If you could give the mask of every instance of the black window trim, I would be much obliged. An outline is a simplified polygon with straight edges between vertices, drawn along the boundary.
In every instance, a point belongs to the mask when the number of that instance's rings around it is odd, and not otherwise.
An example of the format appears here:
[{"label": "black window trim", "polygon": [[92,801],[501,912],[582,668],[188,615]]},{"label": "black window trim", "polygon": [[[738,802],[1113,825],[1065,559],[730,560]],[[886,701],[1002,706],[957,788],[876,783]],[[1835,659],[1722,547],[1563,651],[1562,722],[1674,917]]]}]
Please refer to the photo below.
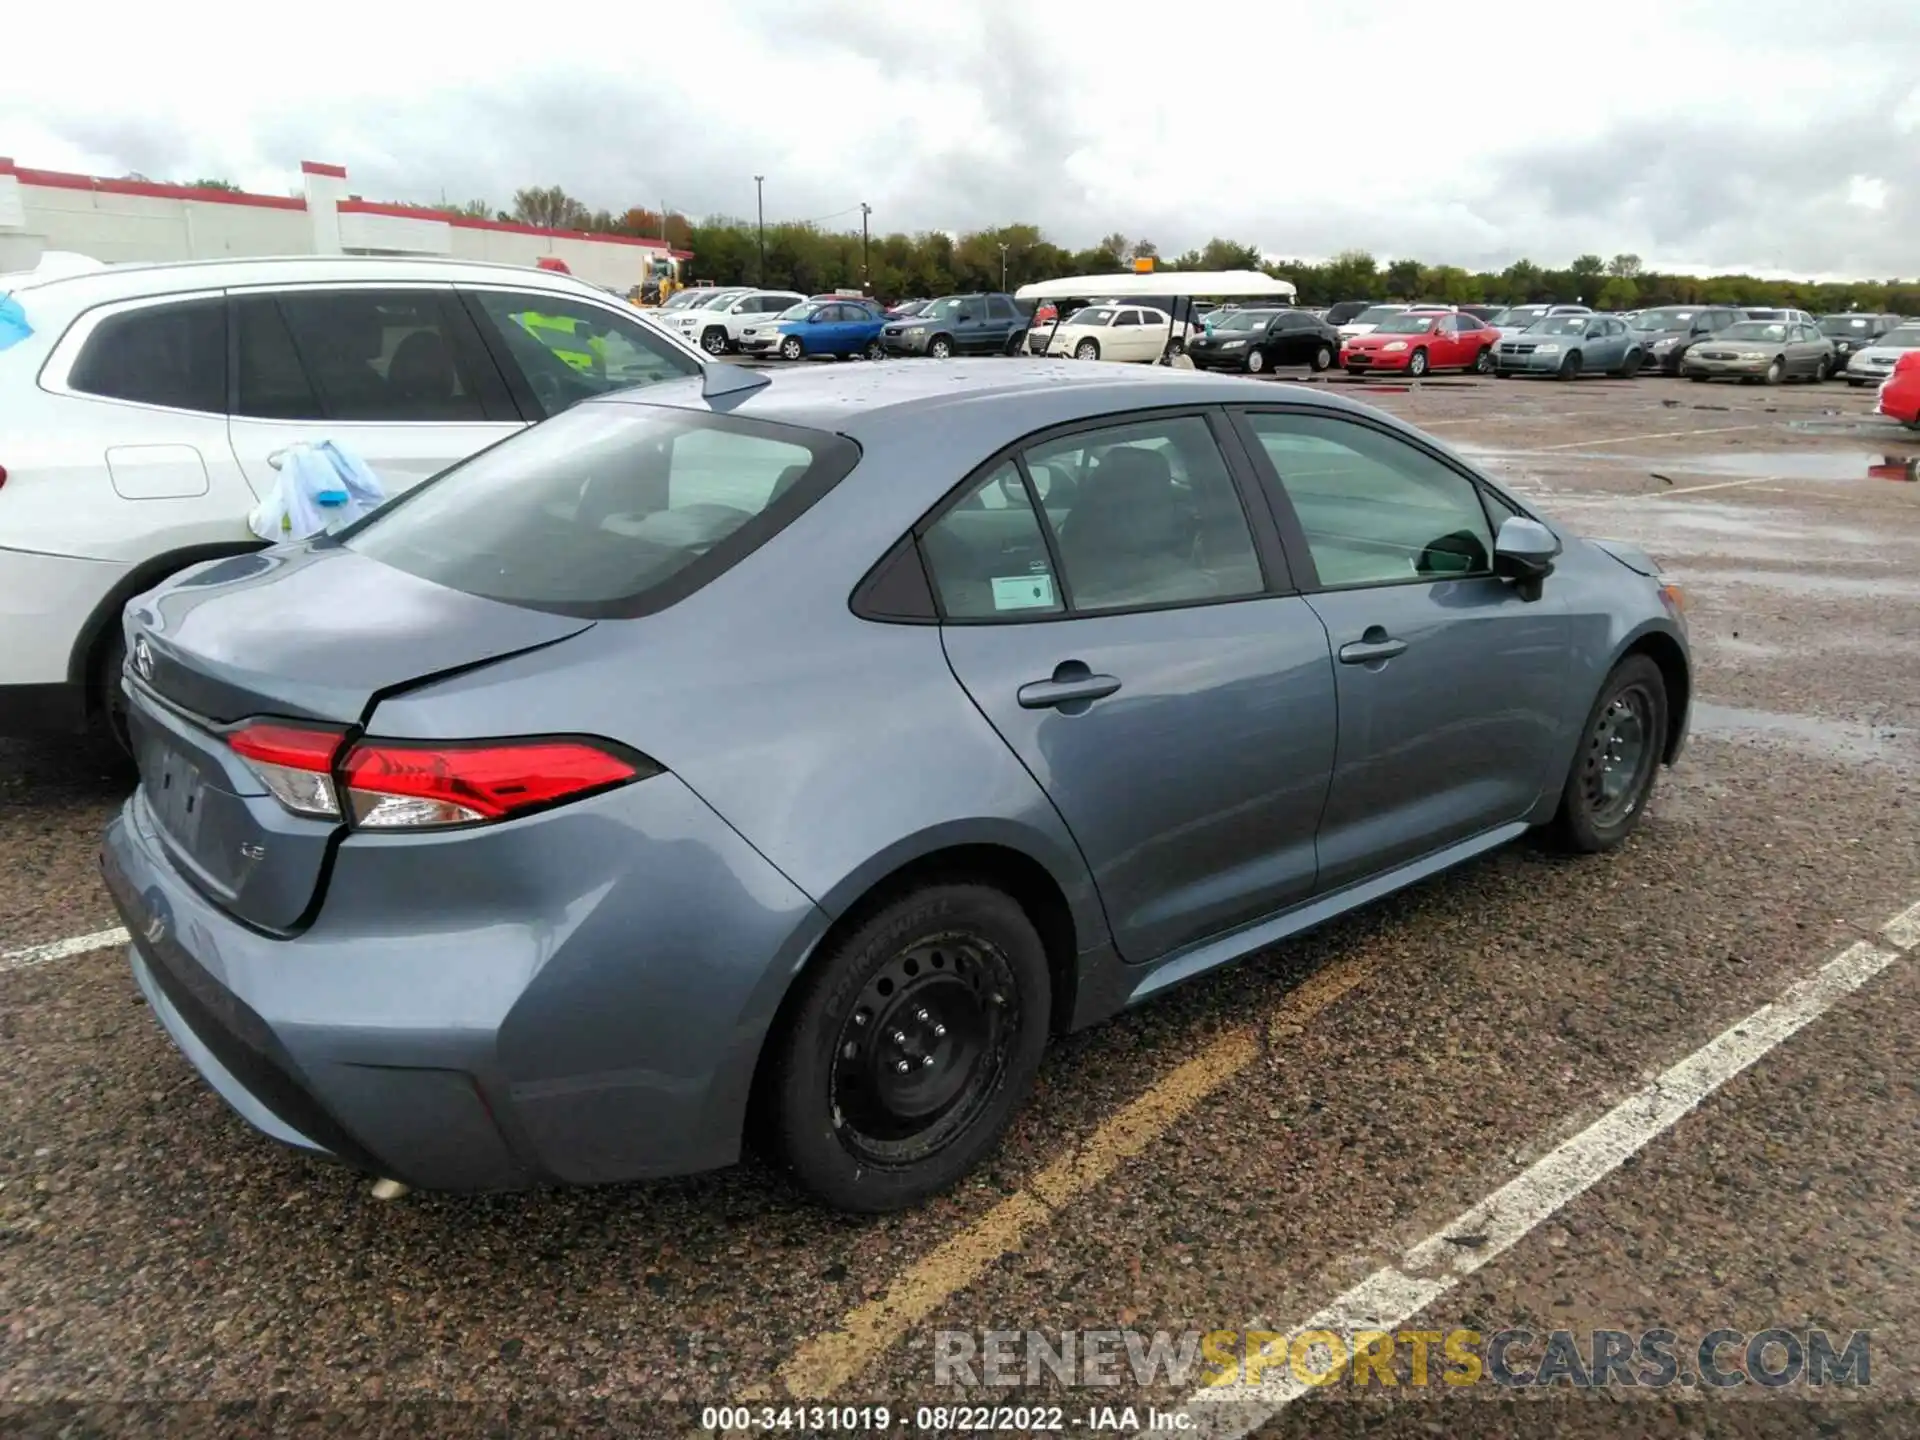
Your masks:
[{"label": "black window trim", "polygon": [[1492,514],[1489,495],[1520,519],[1540,520],[1522,501],[1427,442],[1425,437],[1378,421],[1371,417],[1316,405],[1279,402],[1234,403],[1226,410],[1252,465],[1273,483],[1258,486],[1264,504],[1270,509],[1303,595],[1428,585],[1494,577],[1493,571],[1472,574],[1369,581],[1338,585],[1322,583],[1303,528],[1275,469],[1249,420],[1254,415],[1269,415],[1346,421],[1405,444],[1468,481],[1495,540],[1503,518]]},{"label": "black window trim", "polygon": [[[813,457],[806,474],[788,491],[684,567],[637,595],[607,602],[566,602],[541,604],[519,599],[501,599],[497,602],[539,612],[592,620],[635,619],[658,614],[717,580],[772,541],[846,478],[857,466],[863,453],[855,439],[837,432],[779,422],[650,403],[631,392],[619,391],[577,402],[561,414],[571,414],[595,405],[624,405],[668,415],[693,427],[715,429],[802,446]],[[521,430],[455,463],[319,542],[340,546],[508,441],[529,431]]]},{"label": "black window trim", "polygon": [[[1241,437],[1222,406],[1214,403],[1127,410],[1077,418],[1032,431],[995,451],[942,495],[907,531],[918,551],[937,612],[931,619],[883,615],[862,604],[895,554],[899,541],[893,542],[853,589],[848,602],[854,614],[876,623],[962,625],[1018,625],[1067,622],[1262,600],[1301,594],[1304,588],[1295,583],[1286,550]],[[1057,542],[1023,456],[1027,450],[1076,434],[1189,417],[1202,419],[1219,450],[1252,540],[1262,579],[1261,589],[1244,594],[1077,611],[1071,608],[1071,589],[1057,551]],[[1007,461],[1013,462],[1025,485],[1061,595],[1062,609],[1050,612],[966,617],[948,615],[921,544],[927,532]]]}]

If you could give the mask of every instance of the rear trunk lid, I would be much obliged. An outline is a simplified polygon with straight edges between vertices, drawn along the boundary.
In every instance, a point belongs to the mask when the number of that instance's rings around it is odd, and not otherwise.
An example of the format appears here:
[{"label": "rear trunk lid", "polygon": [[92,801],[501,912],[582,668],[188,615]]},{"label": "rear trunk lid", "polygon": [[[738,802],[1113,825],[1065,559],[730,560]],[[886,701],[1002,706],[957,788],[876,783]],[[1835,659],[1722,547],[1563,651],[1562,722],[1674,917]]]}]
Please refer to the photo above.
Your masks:
[{"label": "rear trunk lid", "polygon": [[300,926],[315,901],[341,820],[296,815],[281,805],[228,741],[239,722],[264,717],[332,727],[344,734],[358,725],[382,696],[562,640],[591,628],[592,621],[527,609],[450,590],[324,542],[312,546],[265,551],[199,566],[130,603],[125,616],[130,733],[141,774],[141,795],[173,860],[204,893],[247,924],[280,932]]}]

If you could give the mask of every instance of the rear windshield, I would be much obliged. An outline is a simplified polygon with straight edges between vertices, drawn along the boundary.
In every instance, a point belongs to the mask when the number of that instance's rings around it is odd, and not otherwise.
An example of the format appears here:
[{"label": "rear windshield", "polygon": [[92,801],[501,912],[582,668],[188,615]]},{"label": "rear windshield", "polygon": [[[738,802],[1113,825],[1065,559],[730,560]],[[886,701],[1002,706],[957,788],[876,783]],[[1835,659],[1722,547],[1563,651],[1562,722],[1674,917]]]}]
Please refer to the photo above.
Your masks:
[{"label": "rear windshield", "polygon": [[474,595],[558,613],[597,617],[644,614],[663,608],[711,580],[762,544],[847,473],[858,459],[857,447],[843,437],[796,427],[617,401],[582,404],[493,446],[379,510],[343,534],[347,548],[426,580]]}]

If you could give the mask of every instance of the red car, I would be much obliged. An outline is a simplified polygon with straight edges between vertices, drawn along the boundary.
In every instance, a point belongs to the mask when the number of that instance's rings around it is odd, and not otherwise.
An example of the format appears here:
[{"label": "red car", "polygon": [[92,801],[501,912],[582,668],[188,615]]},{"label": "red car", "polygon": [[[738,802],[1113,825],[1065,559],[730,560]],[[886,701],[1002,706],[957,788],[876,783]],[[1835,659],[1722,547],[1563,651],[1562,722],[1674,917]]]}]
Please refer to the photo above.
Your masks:
[{"label": "red car", "polygon": [[1388,318],[1372,332],[1347,339],[1341,349],[1341,364],[1352,374],[1395,370],[1417,378],[1433,370],[1458,369],[1490,374],[1500,333],[1465,312],[1408,311]]},{"label": "red car", "polygon": [[1896,419],[1909,427],[1920,428],[1920,349],[1901,354],[1888,378],[1879,387],[1877,413]]}]

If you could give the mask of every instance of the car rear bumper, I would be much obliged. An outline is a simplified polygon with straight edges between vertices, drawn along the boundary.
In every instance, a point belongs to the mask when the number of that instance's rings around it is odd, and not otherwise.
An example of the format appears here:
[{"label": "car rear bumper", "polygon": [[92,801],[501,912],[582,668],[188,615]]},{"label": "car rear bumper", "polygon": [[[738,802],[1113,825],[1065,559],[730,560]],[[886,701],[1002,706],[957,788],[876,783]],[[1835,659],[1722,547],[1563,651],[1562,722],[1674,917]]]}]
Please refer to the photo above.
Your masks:
[{"label": "car rear bumper", "polygon": [[622,1180],[707,1169],[736,1159],[758,1050],[789,980],[826,924],[823,914],[674,777],[659,776],[553,812],[466,835],[483,843],[467,853],[449,848],[457,836],[352,836],[341,844],[318,919],[295,939],[268,937],[237,922],[190,885],[168,855],[140,791],[107,830],[101,869],[130,935],[133,976],[181,1052],[240,1116],[269,1137],[420,1188],[465,1191]]}]

